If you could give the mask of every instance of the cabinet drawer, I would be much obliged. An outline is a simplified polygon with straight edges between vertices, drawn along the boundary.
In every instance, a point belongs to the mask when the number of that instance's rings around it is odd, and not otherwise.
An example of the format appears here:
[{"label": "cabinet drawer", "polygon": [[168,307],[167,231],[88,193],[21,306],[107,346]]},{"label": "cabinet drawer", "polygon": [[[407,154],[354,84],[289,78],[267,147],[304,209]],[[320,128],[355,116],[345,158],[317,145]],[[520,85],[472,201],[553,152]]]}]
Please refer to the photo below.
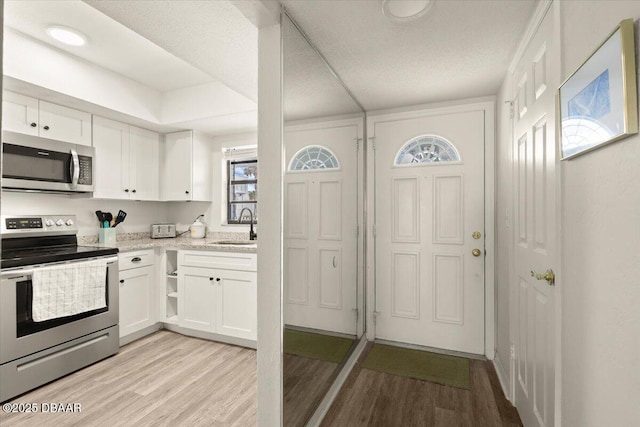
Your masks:
[{"label": "cabinet drawer", "polygon": [[179,251],[179,262],[180,266],[188,266],[209,268],[233,270],[252,271],[257,271],[257,259],[256,254],[250,253],[222,252],[194,251]]},{"label": "cabinet drawer", "polygon": [[145,266],[149,266],[154,264],[154,250],[146,250],[144,251],[140,251],[120,253],[118,256],[119,258],[119,270],[121,271]]}]

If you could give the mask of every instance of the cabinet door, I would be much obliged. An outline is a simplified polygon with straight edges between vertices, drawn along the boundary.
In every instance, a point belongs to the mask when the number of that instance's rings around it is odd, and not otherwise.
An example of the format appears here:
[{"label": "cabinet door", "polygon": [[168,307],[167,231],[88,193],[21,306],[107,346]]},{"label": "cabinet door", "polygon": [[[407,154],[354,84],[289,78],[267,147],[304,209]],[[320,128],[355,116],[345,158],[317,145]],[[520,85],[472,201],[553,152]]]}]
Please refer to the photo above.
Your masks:
[{"label": "cabinet door", "polygon": [[152,325],[156,322],[155,288],[153,266],[144,267],[131,269],[120,272],[120,284],[119,307],[120,318],[119,323],[120,337],[122,337]]},{"label": "cabinet door", "polygon": [[129,176],[129,125],[100,117],[94,117],[93,130],[93,144],[96,151],[94,177],[95,181],[94,198],[125,199],[130,199]]},{"label": "cabinet door", "polygon": [[179,269],[178,278],[178,295],[179,305],[178,310],[179,326],[192,329],[209,332],[216,332],[216,295],[217,287],[215,279],[215,271],[209,269],[184,267]]},{"label": "cabinet door", "polygon": [[154,132],[132,126],[130,126],[130,163],[129,172],[130,194],[131,199],[138,200],[159,200],[159,134]]},{"label": "cabinet door", "polygon": [[163,195],[162,199],[168,201],[179,201],[192,200],[192,131],[183,131],[165,135],[164,158],[162,175],[163,177]]},{"label": "cabinet door", "polygon": [[38,135],[38,100],[33,98],[7,91],[4,91],[2,102],[2,129],[4,130],[33,135]]},{"label": "cabinet door", "polygon": [[92,146],[91,133],[91,114],[89,113],[58,105],[39,100],[39,135],[48,138],[88,146]]},{"label": "cabinet door", "polygon": [[217,331],[220,334],[253,340],[257,340],[257,286],[256,288],[257,277],[256,273],[248,272],[224,270],[217,270],[217,277],[223,279],[218,282],[219,292],[218,296],[217,319],[218,326]]}]

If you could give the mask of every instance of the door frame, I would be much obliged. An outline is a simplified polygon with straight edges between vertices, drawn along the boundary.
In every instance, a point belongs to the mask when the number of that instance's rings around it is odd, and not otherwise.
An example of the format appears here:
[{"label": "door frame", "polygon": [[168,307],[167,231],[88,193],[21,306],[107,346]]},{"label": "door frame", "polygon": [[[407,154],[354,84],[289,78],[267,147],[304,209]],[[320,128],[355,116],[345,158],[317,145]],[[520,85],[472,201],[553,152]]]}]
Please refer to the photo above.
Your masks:
[{"label": "door frame", "polygon": [[357,149],[357,207],[356,215],[358,232],[357,239],[357,267],[356,274],[357,292],[356,303],[358,311],[356,330],[357,338],[361,337],[367,328],[365,312],[367,313],[365,293],[365,257],[365,235],[363,231],[365,222],[365,214],[364,210],[365,204],[365,143],[363,145],[365,125],[365,114],[360,113],[325,117],[317,119],[300,120],[285,122],[283,126],[283,162],[285,173],[288,166],[285,162],[286,147],[284,145],[284,134],[289,131],[305,131],[330,128],[355,126],[357,130],[357,141],[354,141],[354,149]]},{"label": "door frame", "polygon": [[372,243],[367,246],[366,262],[367,316],[367,339],[372,342],[375,338],[374,312],[376,309],[375,246],[374,227],[376,223],[375,212],[375,125],[379,123],[446,114],[483,111],[485,128],[484,137],[485,196],[484,203],[485,225],[485,275],[484,306],[485,310],[484,333],[484,355],[490,360],[494,360],[496,339],[495,284],[495,247],[496,243],[495,211],[496,193],[495,180],[496,124],[495,120],[496,96],[491,96],[450,102],[427,104],[388,110],[380,110],[367,113],[367,148],[366,152],[367,172],[367,204],[366,208],[370,218],[367,224],[367,241]]}]

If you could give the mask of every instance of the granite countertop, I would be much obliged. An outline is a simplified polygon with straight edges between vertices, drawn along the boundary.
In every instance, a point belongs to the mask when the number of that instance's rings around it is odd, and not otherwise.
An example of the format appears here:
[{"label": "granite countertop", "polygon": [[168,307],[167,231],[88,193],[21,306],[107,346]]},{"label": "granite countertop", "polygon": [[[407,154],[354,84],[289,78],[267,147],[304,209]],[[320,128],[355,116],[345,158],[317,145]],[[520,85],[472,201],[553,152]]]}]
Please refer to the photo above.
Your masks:
[{"label": "granite countertop", "polygon": [[142,249],[150,249],[159,247],[185,249],[198,249],[214,251],[246,253],[257,253],[257,241],[253,244],[246,245],[228,244],[221,244],[220,241],[240,241],[247,240],[247,233],[216,233],[208,234],[205,238],[193,239],[188,236],[184,236],[173,238],[151,239],[149,233],[127,233],[129,234],[118,235],[116,243],[98,243],[98,236],[83,236],[79,238],[79,244],[92,245],[103,247],[113,247],[118,248],[120,252],[124,252]]}]

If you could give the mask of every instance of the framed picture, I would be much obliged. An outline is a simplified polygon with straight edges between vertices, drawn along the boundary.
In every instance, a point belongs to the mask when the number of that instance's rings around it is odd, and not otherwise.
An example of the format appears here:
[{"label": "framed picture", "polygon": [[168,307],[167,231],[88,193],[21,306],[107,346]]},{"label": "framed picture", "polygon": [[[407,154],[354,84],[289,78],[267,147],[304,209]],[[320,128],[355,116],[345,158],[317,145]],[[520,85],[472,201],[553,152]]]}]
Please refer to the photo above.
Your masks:
[{"label": "framed picture", "polygon": [[566,160],[596,149],[603,145],[616,141],[638,132],[638,113],[633,19],[628,19],[621,22],[618,26],[596,50],[559,88],[558,105],[559,128],[561,133],[561,159]]}]

